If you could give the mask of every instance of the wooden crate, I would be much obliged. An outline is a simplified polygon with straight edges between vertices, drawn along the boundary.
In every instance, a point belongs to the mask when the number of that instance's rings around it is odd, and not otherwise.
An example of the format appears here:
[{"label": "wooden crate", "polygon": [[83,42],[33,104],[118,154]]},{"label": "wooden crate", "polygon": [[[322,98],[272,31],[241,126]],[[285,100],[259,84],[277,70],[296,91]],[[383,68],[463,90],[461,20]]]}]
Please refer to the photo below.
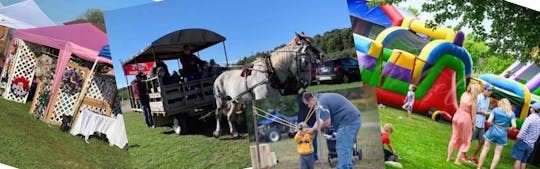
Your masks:
[{"label": "wooden crate", "polygon": [[[274,166],[277,162],[277,160],[275,160],[275,153],[270,151],[270,148],[268,144],[259,144],[259,148],[261,163],[261,168],[268,168]],[[258,156],[257,152],[256,145],[251,145],[250,148],[251,159],[252,165],[254,169],[259,169]]]}]

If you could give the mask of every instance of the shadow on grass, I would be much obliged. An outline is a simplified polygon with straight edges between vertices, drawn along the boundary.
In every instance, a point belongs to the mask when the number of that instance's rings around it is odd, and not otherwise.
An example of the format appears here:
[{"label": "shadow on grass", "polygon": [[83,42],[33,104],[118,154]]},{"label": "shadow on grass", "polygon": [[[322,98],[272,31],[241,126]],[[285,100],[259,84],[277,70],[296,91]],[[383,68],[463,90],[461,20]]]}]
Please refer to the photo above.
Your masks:
[{"label": "shadow on grass", "polygon": [[[199,136],[214,137],[213,134],[216,124],[215,118],[212,117],[207,120],[200,120],[193,118],[188,118],[186,126],[187,133],[181,135],[184,136],[184,135]],[[232,136],[229,132],[229,126],[227,121],[224,116],[220,122],[221,124],[221,134],[219,139],[225,138],[229,140],[239,139],[243,139],[247,137],[247,130],[245,125],[241,125],[235,124],[236,130],[242,135],[237,138],[232,138]],[[176,135],[173,129],[169,127],[163,127],[167,130],[160,132],[165,135]]]},{"label": "shadow on grass", "polygon": [[226,137],[222,137],[216,139],[223,140],[240,140],[248,138],[248,137],[247,133],[243,133],[245,134],[242,134],[238,137],[231,137],[233,136]]},{"label": "shadow on grass", "polygon": [[171,134],[175,134],[174,130],[169,130],[171,131],[165,131],[161,133],[163,134],[170,135]]}]

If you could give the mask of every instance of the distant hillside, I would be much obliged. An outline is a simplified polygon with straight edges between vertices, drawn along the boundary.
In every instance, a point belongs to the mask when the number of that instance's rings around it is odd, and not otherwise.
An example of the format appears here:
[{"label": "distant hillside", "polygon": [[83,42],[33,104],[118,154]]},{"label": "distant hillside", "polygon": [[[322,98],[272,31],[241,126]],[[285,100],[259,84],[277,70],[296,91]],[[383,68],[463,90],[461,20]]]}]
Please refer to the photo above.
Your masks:
[{"label": "distant hillside", "polygon": [[[352,35],[352,28],[343,28],[341,29],[336,29],[326,32],[322,35],[316,34],[313,38],[316,44],[318,44],[320,48],[324,50],[326,54],[326,58],[324,59],[347,57],[351,57],[356,58],[356,55],[354,47],[354,43]],[[256,53],[252,55],[246,56],[236,64],[242,65],[246,63],[252,62],[256,57],[270,54],[273,51],[285,45],[286,44],[281,44],[283,45],[278,46],[271,50],[267,51],[261,51]]]}]

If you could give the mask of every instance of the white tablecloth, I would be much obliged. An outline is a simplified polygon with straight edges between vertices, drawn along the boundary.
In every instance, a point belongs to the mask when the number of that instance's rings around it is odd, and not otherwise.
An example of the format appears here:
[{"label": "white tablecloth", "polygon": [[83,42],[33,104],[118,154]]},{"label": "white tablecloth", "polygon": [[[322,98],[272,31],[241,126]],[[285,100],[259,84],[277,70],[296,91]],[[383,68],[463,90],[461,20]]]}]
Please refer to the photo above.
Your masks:
[{"label": "white tablecloth", "polygon": [[77,119],[75,126],[73,126],[70,132],[73,136],[80,134],[85,136],[85,140],[88,144],[88,138],[96,132],[105,134],[108,140],[110,145],[115,145],[123,149],[127,144],[127,137],[125,128],[123,115],[119,114],[115,117],[109,117],[95,113],[91,111],[87,110],[82,110]]}]

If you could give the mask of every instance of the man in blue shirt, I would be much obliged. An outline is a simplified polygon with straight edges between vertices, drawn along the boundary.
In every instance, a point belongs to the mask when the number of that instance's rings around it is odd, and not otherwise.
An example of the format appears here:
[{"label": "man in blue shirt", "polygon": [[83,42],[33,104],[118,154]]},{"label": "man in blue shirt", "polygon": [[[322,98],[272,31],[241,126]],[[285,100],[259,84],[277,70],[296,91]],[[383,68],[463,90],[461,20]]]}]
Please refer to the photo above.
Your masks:
[{"label": "man in blue shirt", "polygon": [[318,126],[322,129],[327,128],[330,124],[336,129],[336,150],[339,159],[337,166],[338,169],[352,169],[353,165],[353,151],[354,145],[358,131],[361,125],[360,112],[349,100],[340,94],[332,93],[322,93],[318,94],[310,93],[305,93],[303,97],[303,102],[311,108],[315,108],[320,116],[322,123],[320,121],[315,123],[314,127],[309,130],[309,133],[313,133],[317,132]]},{"label": "man in blue shirt", "polygon": [[476,106],[477,110],[476,116],[475,129],[472,134],[472,140],[477,139],[478,141],[469,160],[474,163],[478,163],[476,156],[482,146],[483,146],[484,142],[484,136],[485,132],[484,125],[486,118],[490,113],[488,111],[490,103],[489,96],[491,95],[493,87],[489,83],[485,83],[483,87],[483,92],[478,95],[477,98],[477,102]]}]

